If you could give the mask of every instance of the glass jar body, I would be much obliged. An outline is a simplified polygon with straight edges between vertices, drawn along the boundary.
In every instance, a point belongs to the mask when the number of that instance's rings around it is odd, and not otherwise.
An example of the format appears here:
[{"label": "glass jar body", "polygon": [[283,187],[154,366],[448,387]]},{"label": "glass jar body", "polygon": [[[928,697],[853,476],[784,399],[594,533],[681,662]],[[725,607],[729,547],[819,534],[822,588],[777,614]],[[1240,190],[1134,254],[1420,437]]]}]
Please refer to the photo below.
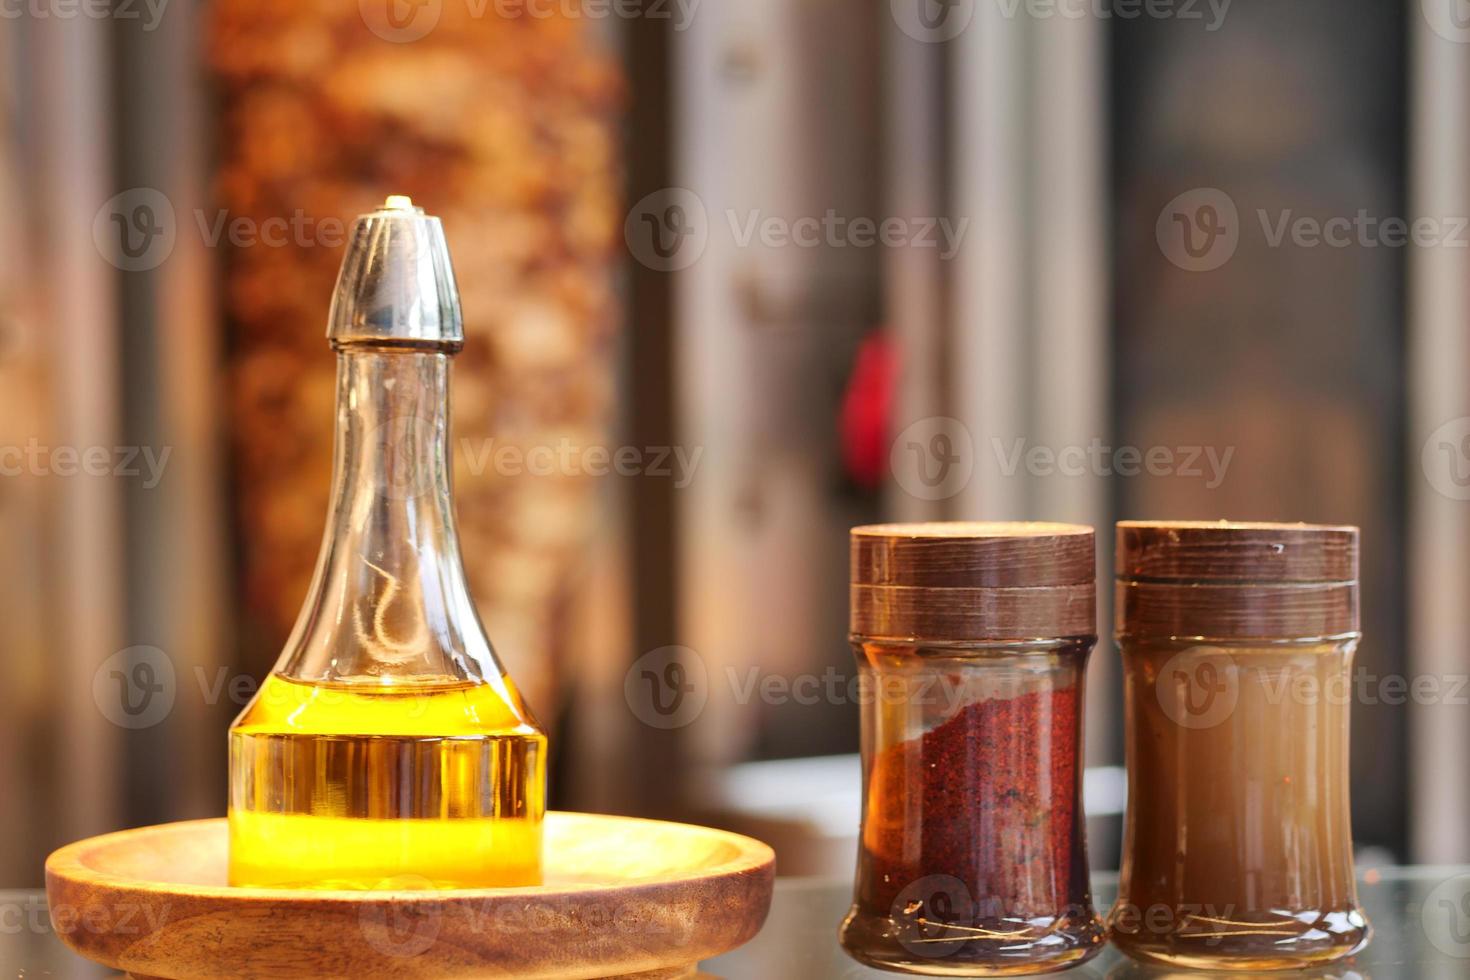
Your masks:
[{"label": "glass jar body", "polygon": [[994,976],[1041,972],[1076,964],[1099,950],[1104,931],[1091,902],[1081,796],[1081,733],[1085,667],[1093,638],[1024,643],[913,645],[854,640],[862,691],[863,812],[854,901],[841,930],[841,943],[854,958],[883,968],[927,975]]},{"label": "glass jar body", "polygon": [[1335,960],[1362,949],[1371,934],[1356,897],[1349,809],[1349,710],[1352,660],[1357,636],[1321,640],[1208,642],[1170,639],[1124,639],[1126,741],[1129,788],[1119,898],[1108,920],[1112,941],[1132,957],[1185,968],[1257,970],[1298,967]]}]

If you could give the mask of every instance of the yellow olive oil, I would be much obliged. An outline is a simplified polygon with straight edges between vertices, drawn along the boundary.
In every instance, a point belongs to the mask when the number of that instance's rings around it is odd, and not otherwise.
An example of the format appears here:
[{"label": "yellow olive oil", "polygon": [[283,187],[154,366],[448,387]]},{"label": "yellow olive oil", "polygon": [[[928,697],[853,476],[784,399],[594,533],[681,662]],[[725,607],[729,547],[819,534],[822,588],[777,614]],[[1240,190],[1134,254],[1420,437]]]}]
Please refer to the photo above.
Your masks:
[{"label": "yellow olive oil", "polygon": [[540,884],[546,743],[507,677],[483,684],[417,675],[405,683],[362,678],[312,683],[272,674],[230,731],[230,883],[239,886],[327,888],[504,887]]}]

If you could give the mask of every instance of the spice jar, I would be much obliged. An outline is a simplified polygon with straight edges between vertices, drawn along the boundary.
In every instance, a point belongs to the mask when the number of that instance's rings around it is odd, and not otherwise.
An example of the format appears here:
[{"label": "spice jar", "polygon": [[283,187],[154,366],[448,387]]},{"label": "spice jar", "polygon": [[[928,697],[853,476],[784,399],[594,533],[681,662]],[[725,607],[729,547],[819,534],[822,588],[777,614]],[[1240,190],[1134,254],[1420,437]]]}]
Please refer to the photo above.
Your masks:
[{"label": "spice jar", "polygon": [[1082,716],[1085,666],[1096,639],[1094,531],[1087,527],[1057,524],[939,523],[858,527],[851,534],[851,638],[859,669],[862,698],[863,812],[854,901],[840,931],[848,954],[870,965],[922,975],[987,976],[1042,972],[1081,962],[1099,949],[1105,932],[1091,902],[1081,800]]},{"label": "spice jar", "polygon": [[1357,528],[1267,524],[1124,522],[1117,529],[1116,625],[1125,671],[1125,717],[1129,787],[1119,899],[1108,920],[1112,940],[1131,957],[1187,968],[1258,970],[1306,966],[1345,957],[1367,945],[1371,930],[1356,897],[1349,809],[1349,709],[1352,659],[1358,640]]}]

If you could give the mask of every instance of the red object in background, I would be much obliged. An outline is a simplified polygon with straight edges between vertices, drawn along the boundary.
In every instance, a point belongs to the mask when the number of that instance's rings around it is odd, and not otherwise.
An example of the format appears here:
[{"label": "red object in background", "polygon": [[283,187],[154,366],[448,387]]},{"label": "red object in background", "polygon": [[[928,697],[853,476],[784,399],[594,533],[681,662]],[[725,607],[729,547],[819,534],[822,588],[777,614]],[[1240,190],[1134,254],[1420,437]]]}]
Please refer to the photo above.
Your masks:
[{"label": "red object in background", "polygon": [[871,334],[861,342],[844,394],[841,412],[841,450],[844,469],[854,482],[865,489],[877,489],[882,483],[886,472],[890,437],[889,424],[891,417],[897,365],[896,350],[886,333],[880,330]]}]

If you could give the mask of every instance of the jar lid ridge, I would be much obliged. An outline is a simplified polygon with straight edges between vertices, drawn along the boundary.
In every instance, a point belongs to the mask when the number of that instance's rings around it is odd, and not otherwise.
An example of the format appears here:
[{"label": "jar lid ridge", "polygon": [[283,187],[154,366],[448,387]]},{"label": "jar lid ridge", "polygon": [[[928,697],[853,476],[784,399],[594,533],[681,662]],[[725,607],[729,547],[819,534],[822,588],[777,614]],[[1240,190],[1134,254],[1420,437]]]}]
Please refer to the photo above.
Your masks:
[{"label": "jar lid ridge", "polygon": [[1359,631],[1359,529],[1353,526],[1273,523],[1124,521],[1117,524],[1115,558],[1115,627],[1119,636],[1239,639],[1283,639],[1335,636]]},{"label": "jar lid ridge", "polygon": [[850,628],[854,637],[944,641],[985,640],[1017,640],[1096,635],[1096,566],[1094,529],[1085,525],[1030,522],[934,522],[930,523],[872,525],[852,528],[850,539]]}]

